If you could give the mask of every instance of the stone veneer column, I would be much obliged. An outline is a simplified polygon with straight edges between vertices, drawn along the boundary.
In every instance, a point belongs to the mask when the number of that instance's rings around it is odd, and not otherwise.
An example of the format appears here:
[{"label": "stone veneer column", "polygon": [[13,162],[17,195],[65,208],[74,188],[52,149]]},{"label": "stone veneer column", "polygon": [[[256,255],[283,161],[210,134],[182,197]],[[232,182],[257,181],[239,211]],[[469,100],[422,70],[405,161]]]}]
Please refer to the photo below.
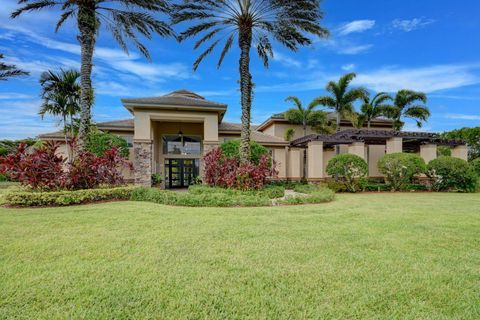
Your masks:
[{"label": "stone veneer column", "polygon": [[135,184],[138,185],[149,187],[151,186],[152,164],[152,158],[153,154],[152,149],[152,141],[146,140],[134,140],[134,170]]},{"label": "stone veneer column", "polygon": [[437,157],[437,145],[435,144],[425,144],[420,146],[420,155],[424,160],[427,164],[432,160],[436,159]]},{"label": "stone veneer column", "polygon": [[364,142],[353,142],[355,143],[351,143],[348,147],[348,153],[351,154],[357,155],[363,159],[365,159],[365,146]]},{"label": "stone veneer column", "polygon": [[462,159],[466,161],[468,161],[468,147],[465,145],[461,145],[454,147],[451,152],[451,156],[454,157]]},{"label": "stone veneer column", "polygon": [[403,152],[403,139],[399,137],[395,137],[388,139],[386,142],[386,153],[389,154],[395,153],[399,153]]},{"label": "stone veneer column", "polygon": [[308,169],[307,172],[307,177],[309,181],[317,181],[323,178],[323,141],[312,141],[308,143],[307,160]]}]

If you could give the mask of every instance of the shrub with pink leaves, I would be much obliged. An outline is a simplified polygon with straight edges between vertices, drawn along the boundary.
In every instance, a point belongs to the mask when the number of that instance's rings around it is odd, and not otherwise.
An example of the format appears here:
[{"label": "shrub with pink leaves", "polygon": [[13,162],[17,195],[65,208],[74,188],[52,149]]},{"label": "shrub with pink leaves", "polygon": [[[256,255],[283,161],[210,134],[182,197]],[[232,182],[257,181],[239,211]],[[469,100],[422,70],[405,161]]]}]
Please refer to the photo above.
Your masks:
[{"label": "shrub with pink leaves", "polygon": [[[6,156],[0,158],[0,173],[6,174],[13,180],[37,190],[53,190],[66,189],[73,190],[94,188],[101,185],[116,186],[125,184],[121,171],[122,167],[127,167],[132,168],[132,164],[127,160],[121,156],[119,149],[115,147],[105,151],[102,156],[97,156],[89,151],[81,150],[75,152],[75,159],[71,162],[67,163],[67,159],[58,154],[58,150],[59,144],[54,142],[48,142],[40,148],[36,149],[31,148],[27,149],[26,145],[21,145],[12,153]],[[77,150],[75,143],[72,143],[72,149]]]},{"label": "shrub with pink leaves", "polygon": [[203,159],[205,164],[204,173],[204,182],[209,185],[212,186],[245,190],[260,189],[264,187],[267,182],[268,178],[276,176],[279,172],[275,169],[275,165],[267,155],[261,155],[258,165],[251,161],[243,164],[235,157],[226,157],[220,148],[215,148],[206,154]]}]

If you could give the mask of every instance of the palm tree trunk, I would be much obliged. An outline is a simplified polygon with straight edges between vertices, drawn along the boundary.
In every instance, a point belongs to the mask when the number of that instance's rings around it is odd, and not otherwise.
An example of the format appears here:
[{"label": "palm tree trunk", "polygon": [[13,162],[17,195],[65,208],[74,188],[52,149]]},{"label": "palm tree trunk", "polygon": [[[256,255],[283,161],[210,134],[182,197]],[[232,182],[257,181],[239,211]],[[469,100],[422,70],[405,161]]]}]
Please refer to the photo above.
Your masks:
[{"label": "palm tree trunk", "polygon": [[252,35],[251,30],[241,30],[239,36],[239,43],[241,54],[239,63],[240,79],[241,101],[242,114],[241,119],[242,124],[241,131],[240,159],[241,163],[245,163],[249,161],[250,155],[250,124],[251,114],[252,92],[252,78],[250,72],[250,52],[252,40]]},{"label": "palm tree trunk", "polygon": [[[304,149],[303,152],[303,179],[305,180],[307,177],[307,149]],[[303,128],[304,136],[308,135],[307,134],[307,128],[306,119],[304,119],[303,122]]]},{"label": "palm tree trunk", "polygon": [[80,85],[81,89],[80,98],[80,123],[78,144],[82,148],[89,133],[91,117],[91,107],[93,103],[93,91],[91,79],[93,60],[93,55],[95,43],[96,23],[95,17],[92,13],[95,9],[93,5],[93,8],[80,8],[78,14],[77,21],[80,34],[78,38],[81,48],[81,70]]},{"label": "palm tree trunk", "polygon": [[[337,125],[336,131],[339,132],[340,130],[341,117],[338,109],[337,107],[336,122],[336,127]],[[337,144],[336,147],[336,153],[337,155],[340,154],[340,145]]]}]

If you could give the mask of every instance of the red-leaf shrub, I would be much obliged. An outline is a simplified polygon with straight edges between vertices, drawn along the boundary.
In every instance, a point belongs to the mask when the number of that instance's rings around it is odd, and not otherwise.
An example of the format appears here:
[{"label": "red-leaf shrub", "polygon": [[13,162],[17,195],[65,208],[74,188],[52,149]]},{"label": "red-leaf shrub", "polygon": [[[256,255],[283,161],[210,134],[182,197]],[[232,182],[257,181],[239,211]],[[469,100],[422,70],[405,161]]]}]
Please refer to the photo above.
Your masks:
[{"label": "red-leaf shrub", "polygon": [[44,189],[48,190],[60,188],[63,183],[63,166],[66,160],[61,156],[57,155],[58,144],[53,142],[47,142],[43,148],[29,150],[26,144],[21,144],[10,154],[0,158],[0,172],[7,175],[14,181],[18,181],[35,189]]},{"label": "red-leaf shrub", "polygon": [[203,159],[205,164],[204,171],[204,180],[207,185],[220,187],[240,189],[242,190],[261,189],[266,183],[268,178],[278,175],[275,165],[267,155],[262,155],[259,161],[258,165],[252,162],[241,164],[237,157],[226,157],[220,148],[215,148],[206,154]]},{"label": "red-leaf shrub", "polygon": [[[11,154],[4,157],[0,157],[0,173],[8,174],[11,179],[20,183],[33,189],[45,190],[68,189],[74,190],[81,189],[89,189],[97,187],[101,185],[118,186],[124,184],[124,180],[121,171],[122,167],[126,167],[132,168],[132,164],[122,156],[118,148],[114,147],[106,151],[103,156],[99,157],[88,151],[77,151],[73,162],[67,164],[65,158],[57,154],[59,144],[52,142],[47,142],[42,148],[27,150],[26,145],[21,145]],[[72,143],[72,148],[77,149],[75,143]]]}]

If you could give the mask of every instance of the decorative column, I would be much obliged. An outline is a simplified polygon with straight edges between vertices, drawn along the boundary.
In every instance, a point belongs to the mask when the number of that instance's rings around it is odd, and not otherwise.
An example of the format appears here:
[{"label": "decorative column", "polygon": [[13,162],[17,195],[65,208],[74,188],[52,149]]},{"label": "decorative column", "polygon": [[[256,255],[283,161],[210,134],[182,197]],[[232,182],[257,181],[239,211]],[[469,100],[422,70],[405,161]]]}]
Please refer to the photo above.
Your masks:
[{"label": "decorative column", "polygon": [[462,159],[466,161],[468,161],[468,147],[465,145],[459,145],[452,148],[451,153],[452,157],[454,157]]},{"label": "decorative column", "polygon": [[424,160],[427,164],[432,160],[436,159],[437,157],[437,145],[435,144],[424,144],[420,146],[420,155]]},{"label": "decorative column", "polygon": [[317,181],[323,178],[323,141],[312,141],[308,143],[307,160],[308,167],[307,174],[308,181]]},{"label": "decorative column", "polygon": [[351,154],[357,155],[363,159],[365,159],[365,146],[364,142],[353,142],[355,143],[351,143],[348,147],[348,153]]},{"label": "decorative column", "polygon": [[153,137],[152,126],[150,116],[147,112],[135,111],[134,116],[135,116],[134,121],[134,172],[135,184],[147,187],[151,187],[151,181],[153,158],[153,150],[152,135]]},{"label": "decorative column", "polygon": [[403,152],[403,139],[399,137],[395,137],[388,139],[386,142],[386,153],[388,154],[395,153],[399,153]]},{"label": "decorative column", "polygon": [[296,148],[290,148],[289,152],[288,171],[289,174],[288,179],[295,180],[301,180],[302,178],[303,167],[302,160],[302,149]]}]

